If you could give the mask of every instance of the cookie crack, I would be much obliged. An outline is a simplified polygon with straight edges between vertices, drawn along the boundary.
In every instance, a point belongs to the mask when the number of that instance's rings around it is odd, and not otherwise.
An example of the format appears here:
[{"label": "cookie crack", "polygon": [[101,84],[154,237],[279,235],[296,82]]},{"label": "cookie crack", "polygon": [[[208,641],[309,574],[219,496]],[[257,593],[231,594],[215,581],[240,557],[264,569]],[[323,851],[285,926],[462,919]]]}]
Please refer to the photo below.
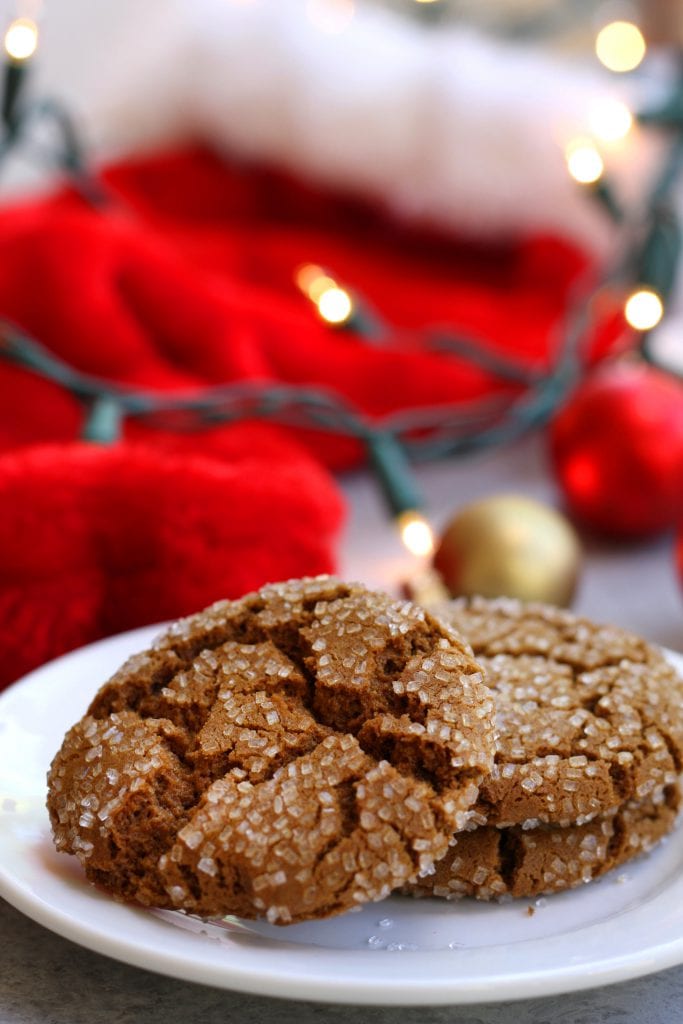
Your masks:
[{"label": "cookie crack", "polygon": [[676,771],[680,773],[683,767],[683,755],[680,746],[676,742],[671,734],[663,727],[661,723],[656,724],[650,721],[646,726],[648,728],[656,728],[663,740],[673,761]]},{"label": "cookie crack", "polygon": [[[494,657],[498,654],[507,652],[491,649],[507,639],[514,633],[517,628],[517,623],[513,623],[494,637],[488,637],[481,642],[471,641],[467,638],[473,649],[475,656]],[[451,626],[460,635],[465,636],[465,631],[461,632],[460,628]],[[450,625],[449,620],[446,618],[446,623]]]},{"label": "cookie crack", "polygon": [[522,852],[522,848],[519,838],[511,828],[498,830],[498,843],[499,873],[508,891],[513,891],[519,868]]},{"label": "cookie crack", "polygon": [[[278,652],[294,665],[306,682],[306,692],[300,696],[286,695],[296,700],[308,711],[318,724],[314,711],[315,675],[308,666],[307,661],[312,653],[299,629],[294,630],[288,629],[284,636],[280,630],[272,630],[269,634],[268,638]],[[281,690],[287,691],[284,685]]]},{"label": "cookie crack", "polygon": [[359,824],[358,796],[357,798],[356,788],[360,779],[356,778],[340,783],[335,789],[335,794],[337,798],[341,819],[341,831],[344,838],[350,837]]},{"label": "cookie crack", "polygon": [[[352,836],[359,823],[358,799],[356,793],[356,786],[362,780],[357,777],[338,784],[334,790],[340,815],[340,832],[333,835],[330,839],[318,852],[313,869],[314,873],[318,869],[326,857],[342,842]],[[322,807],[319,807],[314,828],[319,825],[322,813]]]}]

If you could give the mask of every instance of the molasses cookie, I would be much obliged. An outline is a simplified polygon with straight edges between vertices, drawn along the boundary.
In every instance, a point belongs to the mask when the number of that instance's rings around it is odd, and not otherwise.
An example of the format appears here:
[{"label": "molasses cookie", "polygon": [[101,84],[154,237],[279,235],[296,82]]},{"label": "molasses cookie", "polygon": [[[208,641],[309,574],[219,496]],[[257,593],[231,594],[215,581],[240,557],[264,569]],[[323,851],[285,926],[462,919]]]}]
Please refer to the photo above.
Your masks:
[{"label": "molasses cookie", "polygon": [[50,769],[48,803],[57,849],[77,854],[89,878],[119,898],[210,916],[232,914],[284,923],[335,914],[386,894],[427,872],[446,853],[451,837],[469,824],[481,781],[494,765],[494,705],[470,650],[450,627],[415,606],[327,578],[271,585],[236,602],[222,602],[169,628],[151,649],[130,659],[97,694],[86,716],[69,731]]},{"label": "molasses cookie", "polygon": [[506,599],[473,598],[451,602],[439,610],[440,615],[470,642],[496,699],[498,736],[494,768],[481,786],[474,821],[477,825],[522,826],[529,831],[540,824],[581,825],[633,801],[637,804],[660,797],[665,788],[675,784],[683,762],[683,682],[661,653],[638,637],[617,628],[598,625],[563,610]]}]

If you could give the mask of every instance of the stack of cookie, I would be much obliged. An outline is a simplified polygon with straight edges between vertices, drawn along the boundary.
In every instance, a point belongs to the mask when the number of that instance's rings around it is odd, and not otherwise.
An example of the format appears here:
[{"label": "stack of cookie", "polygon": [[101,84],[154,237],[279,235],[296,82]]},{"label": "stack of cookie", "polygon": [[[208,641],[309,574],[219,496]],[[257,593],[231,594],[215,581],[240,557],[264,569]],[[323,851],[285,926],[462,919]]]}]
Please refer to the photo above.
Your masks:
[{"label": "stack of cookie", "polygon": [[485,899],[504,895],[527,896],[558,891],[591,880],[650,848],[672,829],[679,803],[678,777],[683,763],[683,683],[661,653],[634,635],[612,627],[599,626],[559,609],[509,600],[472,599],[453,602],[442,609],[443,618],[470,641],[497,705],[497,747],[494,767],[481,786],[473,820],[478,827],[461,835],[433,874],[409,886],[411,893],[452,898],[464,895]]},{"label": "stack of cookie", "polygon": [[590,879],[651,846],[673,826],[678,800],[677,780],[683,757],[683,684],[659,653],[628,633],[594,626],[560,611],[505,602],[454,603],[437,618],[418,607],[327,578],[273,585],[235,602],[222,602],[171,627],[150,650],[134,657],[98,692],[85,717],[70,730],[50,769],[48,803],[57,848],[78,855],[89,879],[121,899],[208,916],[231,914],[282,924],[336,914],[398,890],[416,895],[497,897],[557,891]]}]

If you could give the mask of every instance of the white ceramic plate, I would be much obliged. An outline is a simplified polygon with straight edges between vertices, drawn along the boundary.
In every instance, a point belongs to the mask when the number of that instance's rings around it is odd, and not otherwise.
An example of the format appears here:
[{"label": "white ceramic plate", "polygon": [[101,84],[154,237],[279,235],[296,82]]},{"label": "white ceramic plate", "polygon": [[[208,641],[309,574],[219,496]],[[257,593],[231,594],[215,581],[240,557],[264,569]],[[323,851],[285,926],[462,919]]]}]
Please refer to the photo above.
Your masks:
[{"label": "white ceramic plate", "polygon": [[[219,928],[172,912],[152,912],[118,904],[87,885],[76,859],[53,852],[45,803],[45,773],[67,727],[80,717],[98,686],[130,653],[146,646],[157,630],[146,628],[94,644],[41,668],[0,696],[0,893],[21,911],[50,929],[93,950],[168,975],[246,992],[324,1001],[404,1005],[483,1002],[543,995],[586,988],[642,975],[683,962],[683,827],[649,856],[579,890],[537,901],[532,915],[527,900],[500,905],[393,898],[342,917],[284,928],[236,921]],[[683,655],[671,655],[672,662],[683,669]]]}]

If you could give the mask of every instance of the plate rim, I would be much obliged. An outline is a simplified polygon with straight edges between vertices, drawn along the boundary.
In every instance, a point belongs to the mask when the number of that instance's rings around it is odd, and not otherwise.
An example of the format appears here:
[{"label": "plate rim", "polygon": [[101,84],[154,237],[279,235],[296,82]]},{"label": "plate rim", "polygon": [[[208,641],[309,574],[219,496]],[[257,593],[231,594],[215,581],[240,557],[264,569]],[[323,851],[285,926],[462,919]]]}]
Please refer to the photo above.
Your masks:
[{"label": "plate rim", "polygon": [[[420,979],[400,978],[401,984],[392,990],[381,989],[369,978],[354,979],[355,991],[350,991],[348,981],[325,977],[302,979],[267,970],[229,969],[219,972],[196,962],[153,950],[154,964],[140,962],[138,953],[150,957],[150,951],[129,940],[107,940],[98,932],[85,934],[85,929],[75,926],[65,913],[41,912],[41,906],[0,892],[1,896],[14,908],[53,933],[90,951],[136,968],[180,980],[246,994],[330,1004],[365,1006],[458,1006],[492,1004],[550,997],[598,988],[636,979],[679,965],[683,960],[683,939],[647,949],[651,959],[645,960],[637,953],[607,961],[604,966],[587,972],[584,964],[531,975],[493,976],[475,982],[467,981],[455,991],[449,982],[431,982],[435,989],[427,993]],[[393,956],[388,951],[376,951],[373,956]],[[421,951],[410,955],[429,957],[433,953]],[[336,950],[335,956],[344,955],[344,951]],[[348,951],[352,957],[360,951]],[[490,993],[495,986],[495,997]]]},{"label": "plate rim", "polygon": [[[307,977],[289,975],[261,953],[261,963],[216,964],[209,959],[202,964],[200,956],[188,957],[160,948],[150,948],[136,938],[136,928],[126,937],[106,935],[95,919],[90,923],[36,896],[0,862],[0,896],[19,911],[52,932],[87,949],[141,969],[226,990],[300,1000],[353,1005],[417,1006],[434,1005],[468,1005],[543,997],[585,990],[641,977],[683,963],[683,926],[680,937],[641,949],[609,956],[596,962],[533,969],[512,974],[493,974],[484,979],[460,977],[455,958],[453,977],[445,981],[398,974],[390,986],[369,976],[334,978],[333,965],[341,960],[351,963],[360,956],[367,957],[367,951],[305,946],[298,951],[316,960],[324,967],[329,960],[330,971]],[[129,643],[140,648],[164,627],[164,623],[138,628],[100,640],[70,652],[32,671],[0,694],[0,714],[15,696],[55,673],[59,674],[72,660],[97,655],[102,648]],[[143,908],[121,905],[102,897],[104,902],[155,926],[162,923]],[[678,669],[683,668],[683,654],[662,649]],[[410,951],[410,957],[443,956],[442,951]],[[376,950],[370,955],[381,958],[400,955],[386,950]],[[84,892],[92,895],[93,889],[84,885]],[[601,927],[599,921],[583,928]]]}]

